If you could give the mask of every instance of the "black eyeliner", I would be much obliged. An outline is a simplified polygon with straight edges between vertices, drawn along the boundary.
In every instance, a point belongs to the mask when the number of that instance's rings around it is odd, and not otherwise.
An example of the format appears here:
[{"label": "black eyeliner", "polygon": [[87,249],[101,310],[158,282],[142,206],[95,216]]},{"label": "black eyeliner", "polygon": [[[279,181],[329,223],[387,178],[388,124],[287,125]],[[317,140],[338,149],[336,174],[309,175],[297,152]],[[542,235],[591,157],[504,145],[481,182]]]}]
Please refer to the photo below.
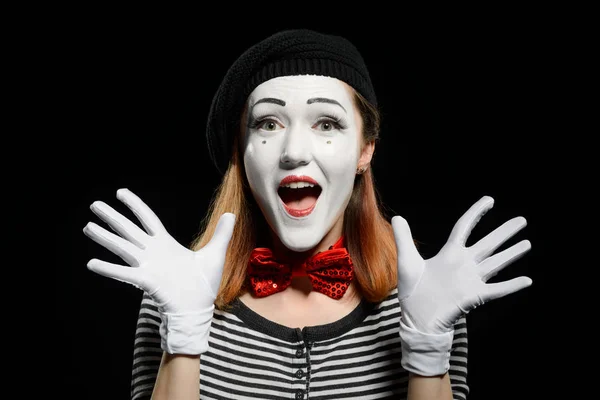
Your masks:
[{"label": "black eyeliner", "polygon": [[348,126],[342,118],[338,116],[336,116],[332,114],[323,114],[318,120],[317,118],[317,122],[331,122],[335,123],[338,127],[340,129],[346,129],[349,127]]}]

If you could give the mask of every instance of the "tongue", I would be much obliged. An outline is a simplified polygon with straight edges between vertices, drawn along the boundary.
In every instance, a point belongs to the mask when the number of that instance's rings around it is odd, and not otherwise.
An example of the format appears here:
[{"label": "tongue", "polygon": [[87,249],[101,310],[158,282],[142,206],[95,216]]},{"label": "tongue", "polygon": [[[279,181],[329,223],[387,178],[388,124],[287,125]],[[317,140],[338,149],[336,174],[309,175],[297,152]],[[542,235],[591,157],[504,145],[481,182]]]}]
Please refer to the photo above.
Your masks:
[{"label": "tongue", "polygon": [[313,196],[307,196],[303,198],[302,199],[284,203],[289,207],[289,208],[294,209],[302,210],[310,207],[316,203],[317,198]]},{"label": "tongue", "polygon": [[300,210],[306,209],[312,206],[316,203],[320,190],[317,188],[308,188],[296,189],[282,188],[279,192],[280,196],[282,200],[288,208]]}]

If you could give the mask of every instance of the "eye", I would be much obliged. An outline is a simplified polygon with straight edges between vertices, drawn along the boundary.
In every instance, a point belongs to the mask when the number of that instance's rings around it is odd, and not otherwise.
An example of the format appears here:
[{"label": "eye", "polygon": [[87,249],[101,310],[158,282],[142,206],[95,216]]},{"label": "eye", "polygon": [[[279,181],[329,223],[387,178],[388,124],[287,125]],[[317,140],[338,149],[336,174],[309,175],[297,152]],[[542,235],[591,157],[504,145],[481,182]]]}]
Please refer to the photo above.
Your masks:
[{"label": "eye", "polygon": [[253,129],[258,129],[269,132],[277,131],[278,129],[282,129],[283,127],[279,122],[273,119],[269,118],[264,118],[260,119],[255,119],[250,122],[249,126]]},{"label": "eye", "polygon": [[272,120],[265,120],[267,121],[263,121],[259,124],[258,128],[261,129],[268,131],[273,131],[277,129],[278,127],[278,123]]},{"label": "eye", "polygon": [[326,132],[330,131],[343,129],[342,125],[337,121],[331,118],[324,118],[320,120],[314,125],[313,125],[312,129],[318,129]]}]

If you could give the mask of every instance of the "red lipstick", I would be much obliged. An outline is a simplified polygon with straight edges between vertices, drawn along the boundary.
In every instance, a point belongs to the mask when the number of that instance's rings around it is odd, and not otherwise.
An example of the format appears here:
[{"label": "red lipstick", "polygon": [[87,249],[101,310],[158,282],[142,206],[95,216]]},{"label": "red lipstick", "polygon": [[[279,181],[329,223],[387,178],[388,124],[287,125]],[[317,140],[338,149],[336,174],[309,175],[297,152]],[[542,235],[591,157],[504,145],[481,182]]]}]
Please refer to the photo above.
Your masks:
[{"label": "red lipstick", "polygon": [[289,207],[284,203],[282,203],[287,213],[295,217],[303,217],[309,215],[314,210],[316,203],[311,206],[311,207],[304,209],[300,210],[296,209],[293,209]]},{"label": "red lipstick", "polygon": [[[290,216],[297,217],[304,217],[312,213],[316,205],[318,197],[321,191],[320,186],[317,181],[309,176],[301,175],[302,176],[291,175],[284,178],[280,183],[280,199],[285,210]],[[314,188],[298,189],[290,189],[284,188],[285,185],[296,182],[304,182],[315,186]],[[299,198],[294,198],[295,194],[291,194],[297,190],[303,190],[298,192]],[[304,203],[305,208],[298,208]],[[296,206],[292,206],[293,203]],[[311,203],[311,198],[313,199]],[[310,204],[307,208],[306,206]]]},{"label": "red lipstick", "polygon": [[303,176],[289,175],[291,176],[287,176],[280,182],[280,186],[295,182],[306,182],[311,184],[318,185],[317,181],[316,181],[312,178],[309,176],[301,175]]}]

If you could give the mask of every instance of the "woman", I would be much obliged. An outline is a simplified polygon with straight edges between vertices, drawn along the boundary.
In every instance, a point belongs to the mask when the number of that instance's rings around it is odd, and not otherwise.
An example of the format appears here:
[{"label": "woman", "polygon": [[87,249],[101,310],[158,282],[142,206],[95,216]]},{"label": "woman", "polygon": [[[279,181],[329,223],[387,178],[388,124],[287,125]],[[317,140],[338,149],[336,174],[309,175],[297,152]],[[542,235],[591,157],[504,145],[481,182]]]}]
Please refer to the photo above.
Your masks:
[{"label": "woman", "polygon": [[189,250],[171,238],[157,216],[134,193],[122,188],[116,194],[140,219],[145,232],[102,201],[93,203],[91,209],[120,235],[115,235],[91,222],[84,229],[86,235],[123,258],[132,268],[92,259],[87,267],[98,274],[133,284],[144,291],[136,335],[131,398],[202,398],[319,399],[352,398],[465,399],[469,391],[466,379],[467,344],[465,314],[475,307],[528,286],[532,281],[524,276],[503,283],[485,284],[488,279],[531,248],[526,240],[492,256],[492,252],[526,225],[522,217],[512,219],[470,247],[464,247],[471,229],[494,202],[489,196],[479,200],[458,220],[446,244],[436,256],[425,261],[415,247],[406,221],[397,215],[389,221],[381,212],[369,166],[380,134],[377,101],[365,63],[357,49],[346,39],[307,30],[291,30],[272,35],[246,51],[230,68],[212,102],[206,135],[215,164],[224,174],[202,231]]}]

